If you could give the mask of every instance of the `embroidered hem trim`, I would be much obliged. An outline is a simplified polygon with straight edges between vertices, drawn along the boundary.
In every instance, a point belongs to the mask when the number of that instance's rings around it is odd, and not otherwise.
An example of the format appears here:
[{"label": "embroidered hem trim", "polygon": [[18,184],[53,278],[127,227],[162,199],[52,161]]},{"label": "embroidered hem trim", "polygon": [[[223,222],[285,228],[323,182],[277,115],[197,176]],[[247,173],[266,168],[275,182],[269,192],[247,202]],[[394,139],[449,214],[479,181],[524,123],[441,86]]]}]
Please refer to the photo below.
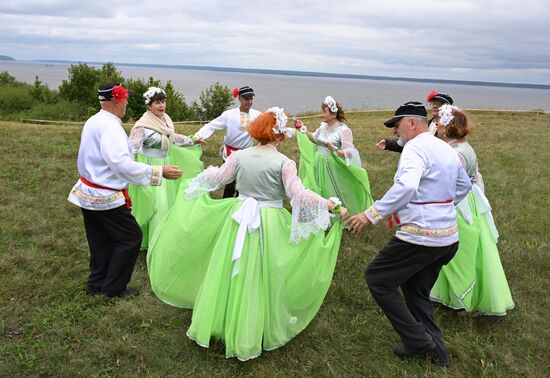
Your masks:
[{"label": "embroidered hem trim", "polygon": [[151,181],[151,185],[156,186],[157,186],[161,185],[162,175],[162,166],[152,166],[152,172]]},{"label": "embroidered hem trim", "polygon": [[383,220],[385,218],[373,207],[375,206],[371,206],[364,212],[367,212],[372,218],[377,223]]},{"label": "embroidered hem trim", "polygon": [[407,233],[421,236],[442,238],[443,237],[447,237],[453,235],[458,232],[458,228],[456,224],[448,228],[440,229],[432,229],[424,228],[414,225],[410,224],[407,224],[399,226],[399,230]]},{"label": "embroidered hem trim", "polygon": [[103,197],[97,197],[88,195],[84,193],[78,188],[74,188],[71,193],[76,197],[86,202],[93,204],[105,204],[114,202],[120,199],[124,199],[123,193],[119,191],[111,195]]}]

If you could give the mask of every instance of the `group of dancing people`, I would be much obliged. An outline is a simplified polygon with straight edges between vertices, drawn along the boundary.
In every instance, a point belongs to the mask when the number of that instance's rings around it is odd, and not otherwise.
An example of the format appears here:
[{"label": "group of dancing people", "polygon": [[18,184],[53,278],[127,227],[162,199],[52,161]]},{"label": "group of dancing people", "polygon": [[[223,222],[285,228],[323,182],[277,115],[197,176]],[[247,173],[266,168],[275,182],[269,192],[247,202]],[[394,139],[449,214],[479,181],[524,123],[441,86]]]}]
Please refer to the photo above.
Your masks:
[{"label": "group of dancing people", "polygon": [[[77,162],[80,177],[67,198],[81,208],[90,252],[90,272],[87,293],[119,297],[135,297],[140,293],[127,287],[140,250],[147,250],[147,265],[151,287],[156,296],[172,306],[194,309],[187,336],[206,348],[214,338],[225,343],[226,356],[245,361],[286,344],[312,321],[329,290],[343,233],[346,229],[355,234],[388,218],[388,226],[395,227],[396,233],[369,264],[365,273],[369,289],[402,341],[393,349],[398,358],[422,357],[447,367],[449,361],[443,337],[435,321],[432,300],[465,312],[503,315],[514,306],[496,246],[498,234],[484,190],[475,152],[465,139],[471,130],[469,120],[448,95],[432,92],[428,97],[434,117],[428,121],[426,108],[419,102],[406,102],[396,110],[393,117],[384,123],[397,136],[376,143],[380,149],[401,152],[393,186],[376,203],[372,200],[369,178],[354,142],[342,105],[329,95],[321,103],[323,122],[313,132],[299,120],[290,125],[284,110],[275,106],[261,113],[252,108],[255,92],[247,86],[233,90],[240,105],[226,111],[189,137],[175,132],[174,124],[166,112],[166,94],[161,88],[151,87],[142,95],[148,110],[135,124],[128,137],[121,124],[130,92],[118,83],[108,83],[97,89],[101,110],[84,124]],[[216,131],[225,131],[221,166],[204,168],[201,159],[201,146]],[[277,150],[279,145],[295,135],[300,153],[299,169],[295,162]],[[210,193],[224,187],[223,199],[212,199]],[[282,204],[286,196],[290,201],[291,213]]]}]

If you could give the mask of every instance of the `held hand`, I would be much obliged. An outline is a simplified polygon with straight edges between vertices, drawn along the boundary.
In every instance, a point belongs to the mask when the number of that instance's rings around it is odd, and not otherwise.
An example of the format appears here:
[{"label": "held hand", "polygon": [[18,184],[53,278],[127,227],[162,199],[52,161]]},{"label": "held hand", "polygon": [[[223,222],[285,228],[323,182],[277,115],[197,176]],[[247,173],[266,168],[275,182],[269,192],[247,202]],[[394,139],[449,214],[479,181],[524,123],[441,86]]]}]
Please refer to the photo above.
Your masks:
[{"label": "held hand", "polygon": [[353,216],[349,218],[346,222],[350,231],[355,234],[362,231],[365,227],[371,223],[367,217],[364,213],[360,213],[358,214]]},{"label": "held hand", "polygon": [[177,179],[182,176],[183,171],[179,170],[177,166],[171,166],[165,165],[167,166],[163,166],[163,177],[166,179],[173,180]]},{"label": "held hand", "polygon": [[385,139],[384,139],[380,140],[380,141],[376,143],[376,146],[381,150],[385,150],[386,146],[386,144]]},{"label": "held hand", "polygon": [[326,142],[325,144],[327,148],[329,148],[331,150],[337,150],[335,146],[331,143],[330,142]]},{"label": "held hand", "polygon": [[349,214],[348,210],[344,207],[341,207],[340,210],[340,217],[343,222],[349,218]]},{"label": "held hand", "polygon": [[294,122],[294,126],[296,129],[300,129],[303,125],[304,126],[303,122],[300,120],[295,120]]}]

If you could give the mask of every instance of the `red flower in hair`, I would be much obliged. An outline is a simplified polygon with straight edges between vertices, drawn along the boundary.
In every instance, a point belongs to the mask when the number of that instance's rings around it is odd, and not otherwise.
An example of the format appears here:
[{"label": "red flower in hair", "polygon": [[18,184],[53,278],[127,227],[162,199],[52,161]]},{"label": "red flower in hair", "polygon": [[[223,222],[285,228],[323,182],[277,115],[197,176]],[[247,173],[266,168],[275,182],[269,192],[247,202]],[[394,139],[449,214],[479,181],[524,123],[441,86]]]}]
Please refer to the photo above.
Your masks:
[{"label": "red flower in hair", "polygon": [[438,93],[434,90],[432,90],[427,96],[427,102],[431,102],[433,99]]},{"label": "red flower in hair", "polygon": [[115,102],[121,102],[127,99],[128,97],[128,90],[121,85],[117,85],[112,88],[112,96]]},{"label": "red flower in hair", "polygon": [[235,98],[237,98],[239,94],[239,90],[238,87],[235,87],[233,90],[232,96]]}]

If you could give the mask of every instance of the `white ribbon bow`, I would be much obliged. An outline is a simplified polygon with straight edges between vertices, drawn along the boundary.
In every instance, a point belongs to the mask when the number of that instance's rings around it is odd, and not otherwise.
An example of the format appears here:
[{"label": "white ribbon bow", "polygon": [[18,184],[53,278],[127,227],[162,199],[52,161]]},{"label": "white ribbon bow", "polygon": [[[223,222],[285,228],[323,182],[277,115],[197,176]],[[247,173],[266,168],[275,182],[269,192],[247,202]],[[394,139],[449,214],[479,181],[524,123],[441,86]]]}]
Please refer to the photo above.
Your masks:
[{"label": "white ribbon bow", "polygon": [[239,225],[239,227],[235,241],[231,260],[234,264],[232,273],[232,277],[235,277],[239,271],[240,261],[247,231],[251,233],[257,230],[260,226],[261,222],[260,211],[260,207],[257,201],[251,197],[247,197],[243,202],[239,210],[233,214],[232,219],[236,221]]}]

